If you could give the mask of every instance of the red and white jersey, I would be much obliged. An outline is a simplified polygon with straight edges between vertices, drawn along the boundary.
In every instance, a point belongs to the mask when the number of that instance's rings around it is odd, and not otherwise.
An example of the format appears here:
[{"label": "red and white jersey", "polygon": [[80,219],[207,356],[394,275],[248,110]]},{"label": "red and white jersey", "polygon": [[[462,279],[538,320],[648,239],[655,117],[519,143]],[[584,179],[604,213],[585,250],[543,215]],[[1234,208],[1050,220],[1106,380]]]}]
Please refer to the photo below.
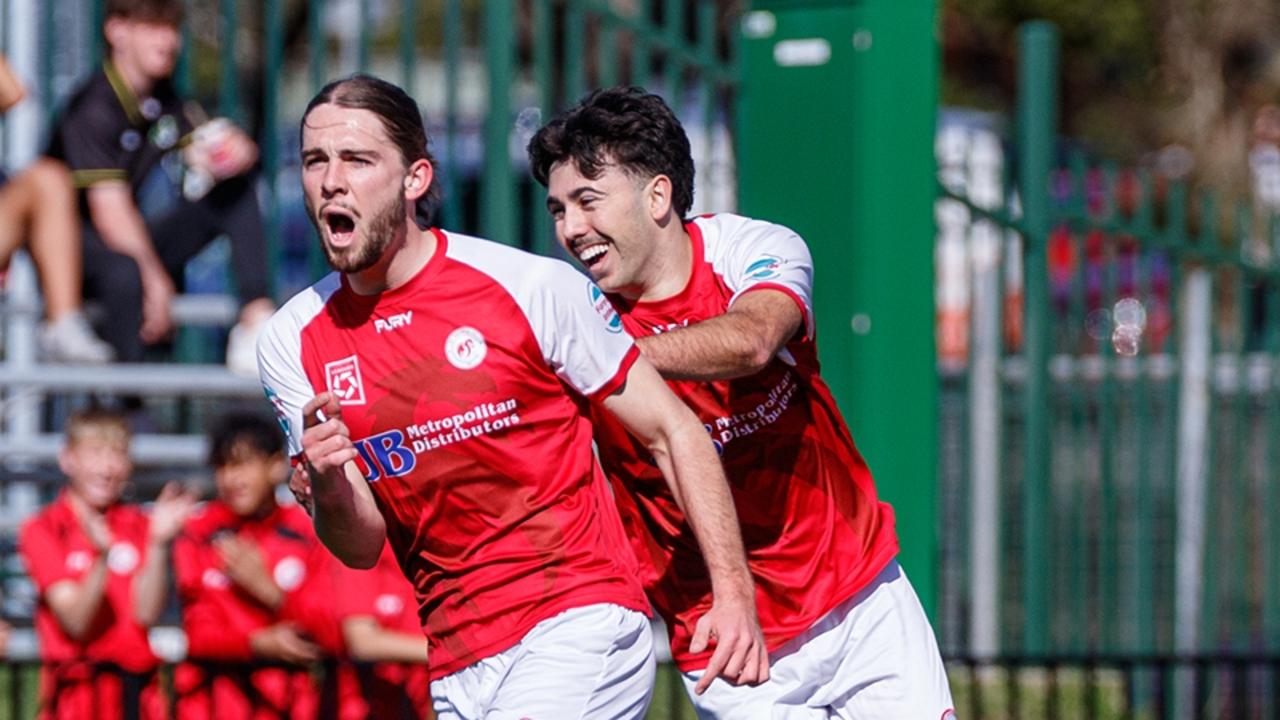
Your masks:
[{"label": "red and white jersey", "polygon": [[[300,634],[317,643],[328,657],[338,657],[343,651],[338,619],[330,606],[334,559],[315,536],[309,517],[298,506],[280,506],[257,518],[241,518],[220,500],[213,500],[188,519],[173,548],[175,583],[182,608],[182,624],[188,640],[188,663],[179,664],[174,673],[175,711],[182,720],[205,720],[209,718],[294,718],[315,718],[322,696],[306,668],[263,667],[250,670],[236,665],[257,659],[251,647],[251,636],[279,622],[293,625]],[[284,595],[280,608],[268,608],[229,577],[216,544],[223,537],[235,537],[254,546],[267,572]]]},{"label": "red and white jersey", "polygon": [[441,677],[513,646],[537,623],[569,608],[604,602],[642,611],[648,608],[607,484],[593,457],[586,399],[606,397],[620,386],[639,353],[609,304],[591,282],[564,263],[475,238],[434,230],[439,245],[431,260],[406,284],[373,297],[354,294],[341,274],[333,274],[293,298],[266,325],[258,349],[262,381],[289,437],[293,455],[301,453],[302,406],[320,391],[331,390],[342,402],[342,416],[359,453],[357,461],[387,522],[389,540],[416,593],[424,631],[431,646],[431,677]]},{"label": "red and white jersey", "polygon": [[103,601],[83,638],[75,640],[64,631],[47,603],[46,595],[50,587],[63,580],[81,581],[92,565],[98,553],[82,529],[67,493],[63,491],[58,498],[24,525],[19,536],[19,550],[39,594],[35,617],[35,625],[43,661],[89,660],[111,662],[133,672],[146,672],[160,665],[150,648],[146,629],[135,620],[132,584],[145,561],[149,526],[149,520],[137,506],[119,502],[106,510],[105,517],[113,541],[107,555],[107,581]]},{"label": "red and white jersey", "polygon": [[150,648],[146,629],[135,620],[132,583],[146,560],[149,520],[137,506],[117,502],[104,513],[113,540],[107,554],[107,573],[104,597],[84,637],[78,640],[66,634],[47,601],[48,588],[62,581],[80,582],[93,565],[98,552],[83,531],[66,491],[21,528],[18,548],[38,592],[35,626],[42,661],[40,687],[41,720],[55,720],[95,717],[111,720],[123,717],[129,691],[121,677],[112,672],[98,672],[99,663],[113,663],[128,672],[144,674],[145,682],[137,698],[142,718],[166,718],[164,699],[153,673],[160,663]]},{"label": "red and white jersey", "polygon": [[[784,227],[723,213],[697,219],[685,225],[692,242],[693,266],[689,284],[677,295],[657,302],[636,302],[610,295],[628,333],[640,337],[665,332],[722,315],[740,294],[768,288],[791,296],[804,315],[804,332],[789,342],[761,372],[749,377],[716,382],[668,381],[669,386],[700,418],[721,454],[743,533],[748,562],[756,582],[758,614],[770,651],[776,649],[872,580],[895,555],[898,549],[891,506],[878,501],[871,475],[853,443],[830,391],[821,378],[813,336],[812,261],[803,240]],[[672,632],[672,654],[683,671],[704,668],[711,653],[691,654],[688,649],[696,621],[712,604],[710,580],[693,535],[647,449],[604,412],[596,412],[600,458],[615,487],[624,524],[639,557],[647,591]]]}]

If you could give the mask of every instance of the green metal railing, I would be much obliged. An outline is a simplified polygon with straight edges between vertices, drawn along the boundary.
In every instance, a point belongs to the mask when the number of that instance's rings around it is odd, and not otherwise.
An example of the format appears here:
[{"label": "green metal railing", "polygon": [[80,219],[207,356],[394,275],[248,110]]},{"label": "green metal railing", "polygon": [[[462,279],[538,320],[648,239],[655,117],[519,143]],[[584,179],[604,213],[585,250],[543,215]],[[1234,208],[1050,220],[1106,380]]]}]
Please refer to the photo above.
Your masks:
[{"label": "green metal railing", "polygon": [[[997,577],[944,575],[942,617],[969,617],[968,628],[985,627],[984,612],[994,621],[995,637],[976,638],[950,628],[950,651],[965,654],[975,643],[1004,656],[1134,658],[1211,652],[1261,669],[1245,683],[1267,718],[1280,712],[1276,660],[1280,655],[1280,500],[1277,496],[1280,407],[1280,226],[1270,209],[1241,204],[1227,208],[1210,192],[1191,203],[1186,185],[1142,169],[1123,169],[1060,143],[1056,129],[1058,35],[1051,25],[1033,22],[1022,29],[1015,175],[1006,179],[1003,203],[978,202],[944,180],[943,201],[963,205],[975,223],[1016,238],[1015,250],[1001,256],[999,317],[972,320],[1000,328],[990,381],[997,392],[989,410],[1002,452],[996,462],[998,542],[982,548],[972,526],[952,535],[962,546],[943,549],[952,562],[967,565],[976,553],[996,556]],[[943,374],[944,407],[964,408],[943,420],[943,443],[962,448],[984,442],[967,417],[982,417],[981,344],[973,338],[965,369]],[[1163,707],[1203,710],[1212,697],[1240,697],[1212,671],[1184,683],[1176,671],[1138,678],[1130,691],[1139,711],[1159,697]],[[944,517],[963,524],[982,472],[952,470]],[[974,609],[974,589],[990,582],[1001,586],[996,602]]]},{"label": "green metal railing", "polygon": [[[699,138],[711,138],[716,128],[729,126],[737,76],[731,16],[721,14],[712,0],[641,0],[621,6],[602,0],[400,0],[379,5],[368,0],[262,0],[220,0],[216,3],[188,3],[185,46],[177,80],[179,87],[211,108],[255,130],[262,149],[267,220],[282,295],[325,269],[317,251],[300,262],[288,236],[300,224],[295,172],[297,123],[306,100],[328,80],[359,70],[371,71],[402,85],[419,99],[427,119],[444,198],[436,219],[444,226],[550,254],[555,248],[540,189],[527,178],[522,148],[534,129],[592,88],[617,83],[641,84],[665,96]],[[100,21],[104,0],[83,0],[88,37],[52,32],[55,2],[42,3],[48,58],[75,44],[101,51]],[[54,97],[52,69],[42,79],[42,97]]]}]

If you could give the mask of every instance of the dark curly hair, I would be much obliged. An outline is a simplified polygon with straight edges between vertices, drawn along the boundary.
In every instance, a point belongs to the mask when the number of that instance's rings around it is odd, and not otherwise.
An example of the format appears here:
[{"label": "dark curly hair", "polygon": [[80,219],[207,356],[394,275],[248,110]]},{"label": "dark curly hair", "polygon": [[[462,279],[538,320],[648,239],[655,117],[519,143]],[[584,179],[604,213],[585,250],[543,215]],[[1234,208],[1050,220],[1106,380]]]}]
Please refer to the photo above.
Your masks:
[{"label": "dark curly hair", "polygon": [[662,98],[639,87],[619,87],[595,90],[575,106],[551,120],[534,135],[527,148],[532,174],[539,183],[546,186],[552,166],[571,159],[579,173],[591,179],[598,178],[606,165],[615,164],[631,175],[645,179],[665,174],[672,182],[672,202],[675,212],[683,219],[691,208],[693,199],[694,167],[689,141],[682,125]]}]

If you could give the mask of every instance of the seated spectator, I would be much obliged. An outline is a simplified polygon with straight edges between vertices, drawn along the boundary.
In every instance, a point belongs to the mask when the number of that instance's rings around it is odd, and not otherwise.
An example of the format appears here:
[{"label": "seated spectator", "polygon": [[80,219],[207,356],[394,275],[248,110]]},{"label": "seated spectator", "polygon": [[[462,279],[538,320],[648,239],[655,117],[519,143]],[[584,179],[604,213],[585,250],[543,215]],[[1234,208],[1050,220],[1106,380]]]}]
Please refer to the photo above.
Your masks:
[{"label": "seated spectator", "polygon": [[157,659],[149,645],[146,630],[156,622],[163,610],[168,584],[168,544],[181,528],[195,500],[172,484],[163,490],[149,517],[134,506],[120,502],[132,470],[129,454],[130,432],[123,416],[97,409],[74,413],[65,427],[66,443],[57,460],[69,482],[60,496],[21,529],[18,548],[39,593],[35,624],[42,662],[40,718],[165,718],[165,704],[156,680]]},{"label": "seated spectator", "polygon": [[[82,190],[80,209],[87,222],[84,243],[86,296],[105,304],[110,321],[101,328],[122,361],[142,360],[145,344],[160,343],[172,334],[171,301],[181,286],[185,264],[216,237],[226,234],[230,240],[234,277],[242,303],[239,320],[230,337],[227,362],[234,371],[256,376],[254,353],[257,329],[275,307],[269,296],[264,230],[254,188],[255,143],[242,131],[223,119],[208,121],[197,106],[178,97],[171,81],[181,47],[182,0],[107,0],[103,32],[110,51],[102,67],[73,94],[54,127],[50,153],[71,167],[77,188]],[[157,169],[183,174],[182,196],[165,212],[145,218],[138,204],[140,189]]]},{"label": "seated spectator", "polygon": [[358,697],[344,704],[343,719],[370,718],[402,719],[432,717],[426,640],[422,633],[413,589],[401,570],[393,552],[387,543],[374,569],[356,570],[335,562],[335,602],[348,657],[357,664],[355,670],[359,688]]},{"label": "seated spectator", "polygon": [[184,719],[315,718],[321,700],[306,666],[341,652],[340,636],[332,609],[333,560],[314,535],[309,517],[299,507],[278,505],[275,490],[288,473],[283,438],[274,420],[252,413],[232,413],[220,419],[210,436],[210,456],[218,497],[193,516],[175,543],[175,571],[190,662],[180,665],[174,677],[178,716]]},{"label": "seated spectator", "polygon": [[[12,178],[0,173],[0,271],[6,268],[14,251],[25,244],[36,266],[45,302],[45,321],[38,332],[41,354],[46,359],[55,361],[101,363],[111,360],[113,353],[111,346],[95,336],[81,310],[81,253],[80,227],[71,175],[63,164],[48,158],[41,158]],[[23,98],[25,90],[5,59],[0,55],[0,113],[5,113]]]}]

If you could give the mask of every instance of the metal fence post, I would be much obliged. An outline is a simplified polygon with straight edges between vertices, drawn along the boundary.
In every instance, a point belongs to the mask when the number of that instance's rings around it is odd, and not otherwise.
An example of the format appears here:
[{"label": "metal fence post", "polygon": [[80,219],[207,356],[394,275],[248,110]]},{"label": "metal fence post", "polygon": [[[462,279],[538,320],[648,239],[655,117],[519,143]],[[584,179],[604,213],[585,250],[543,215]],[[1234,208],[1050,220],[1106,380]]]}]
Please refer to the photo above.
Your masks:
[{"label": "metal fence post", "polygon": [[1059,36],[1054,25],[1039,20],[1022,25],[1019,41],[1021,61],[1018,96],[1018,138],[1020,193],[1023,210],[1025,273],[1025,349],[1026,371],[1025,398],[1026,422],[1023,508],[1024,650],[1035,655],[1048,649],[1049,619],[1048,609],[1049,587],[1047,541],[1050,461],[1049,392],[1048,363],[1050,346],[1047,246],[1051,225],[1049,185],[1056,135]]},{"label": "metal fence post", "polygon": [[485,7],[485,47],[489,88],[485,126],[484,163],[485,171],[482,189],[482,234],[489,239],[508,244],[519,244],[515,223],[516,213],[515,196],[510,157],[511,104],[510,92],[514,67],[514,32],[515,3],[511,0],[489,0]]}]

